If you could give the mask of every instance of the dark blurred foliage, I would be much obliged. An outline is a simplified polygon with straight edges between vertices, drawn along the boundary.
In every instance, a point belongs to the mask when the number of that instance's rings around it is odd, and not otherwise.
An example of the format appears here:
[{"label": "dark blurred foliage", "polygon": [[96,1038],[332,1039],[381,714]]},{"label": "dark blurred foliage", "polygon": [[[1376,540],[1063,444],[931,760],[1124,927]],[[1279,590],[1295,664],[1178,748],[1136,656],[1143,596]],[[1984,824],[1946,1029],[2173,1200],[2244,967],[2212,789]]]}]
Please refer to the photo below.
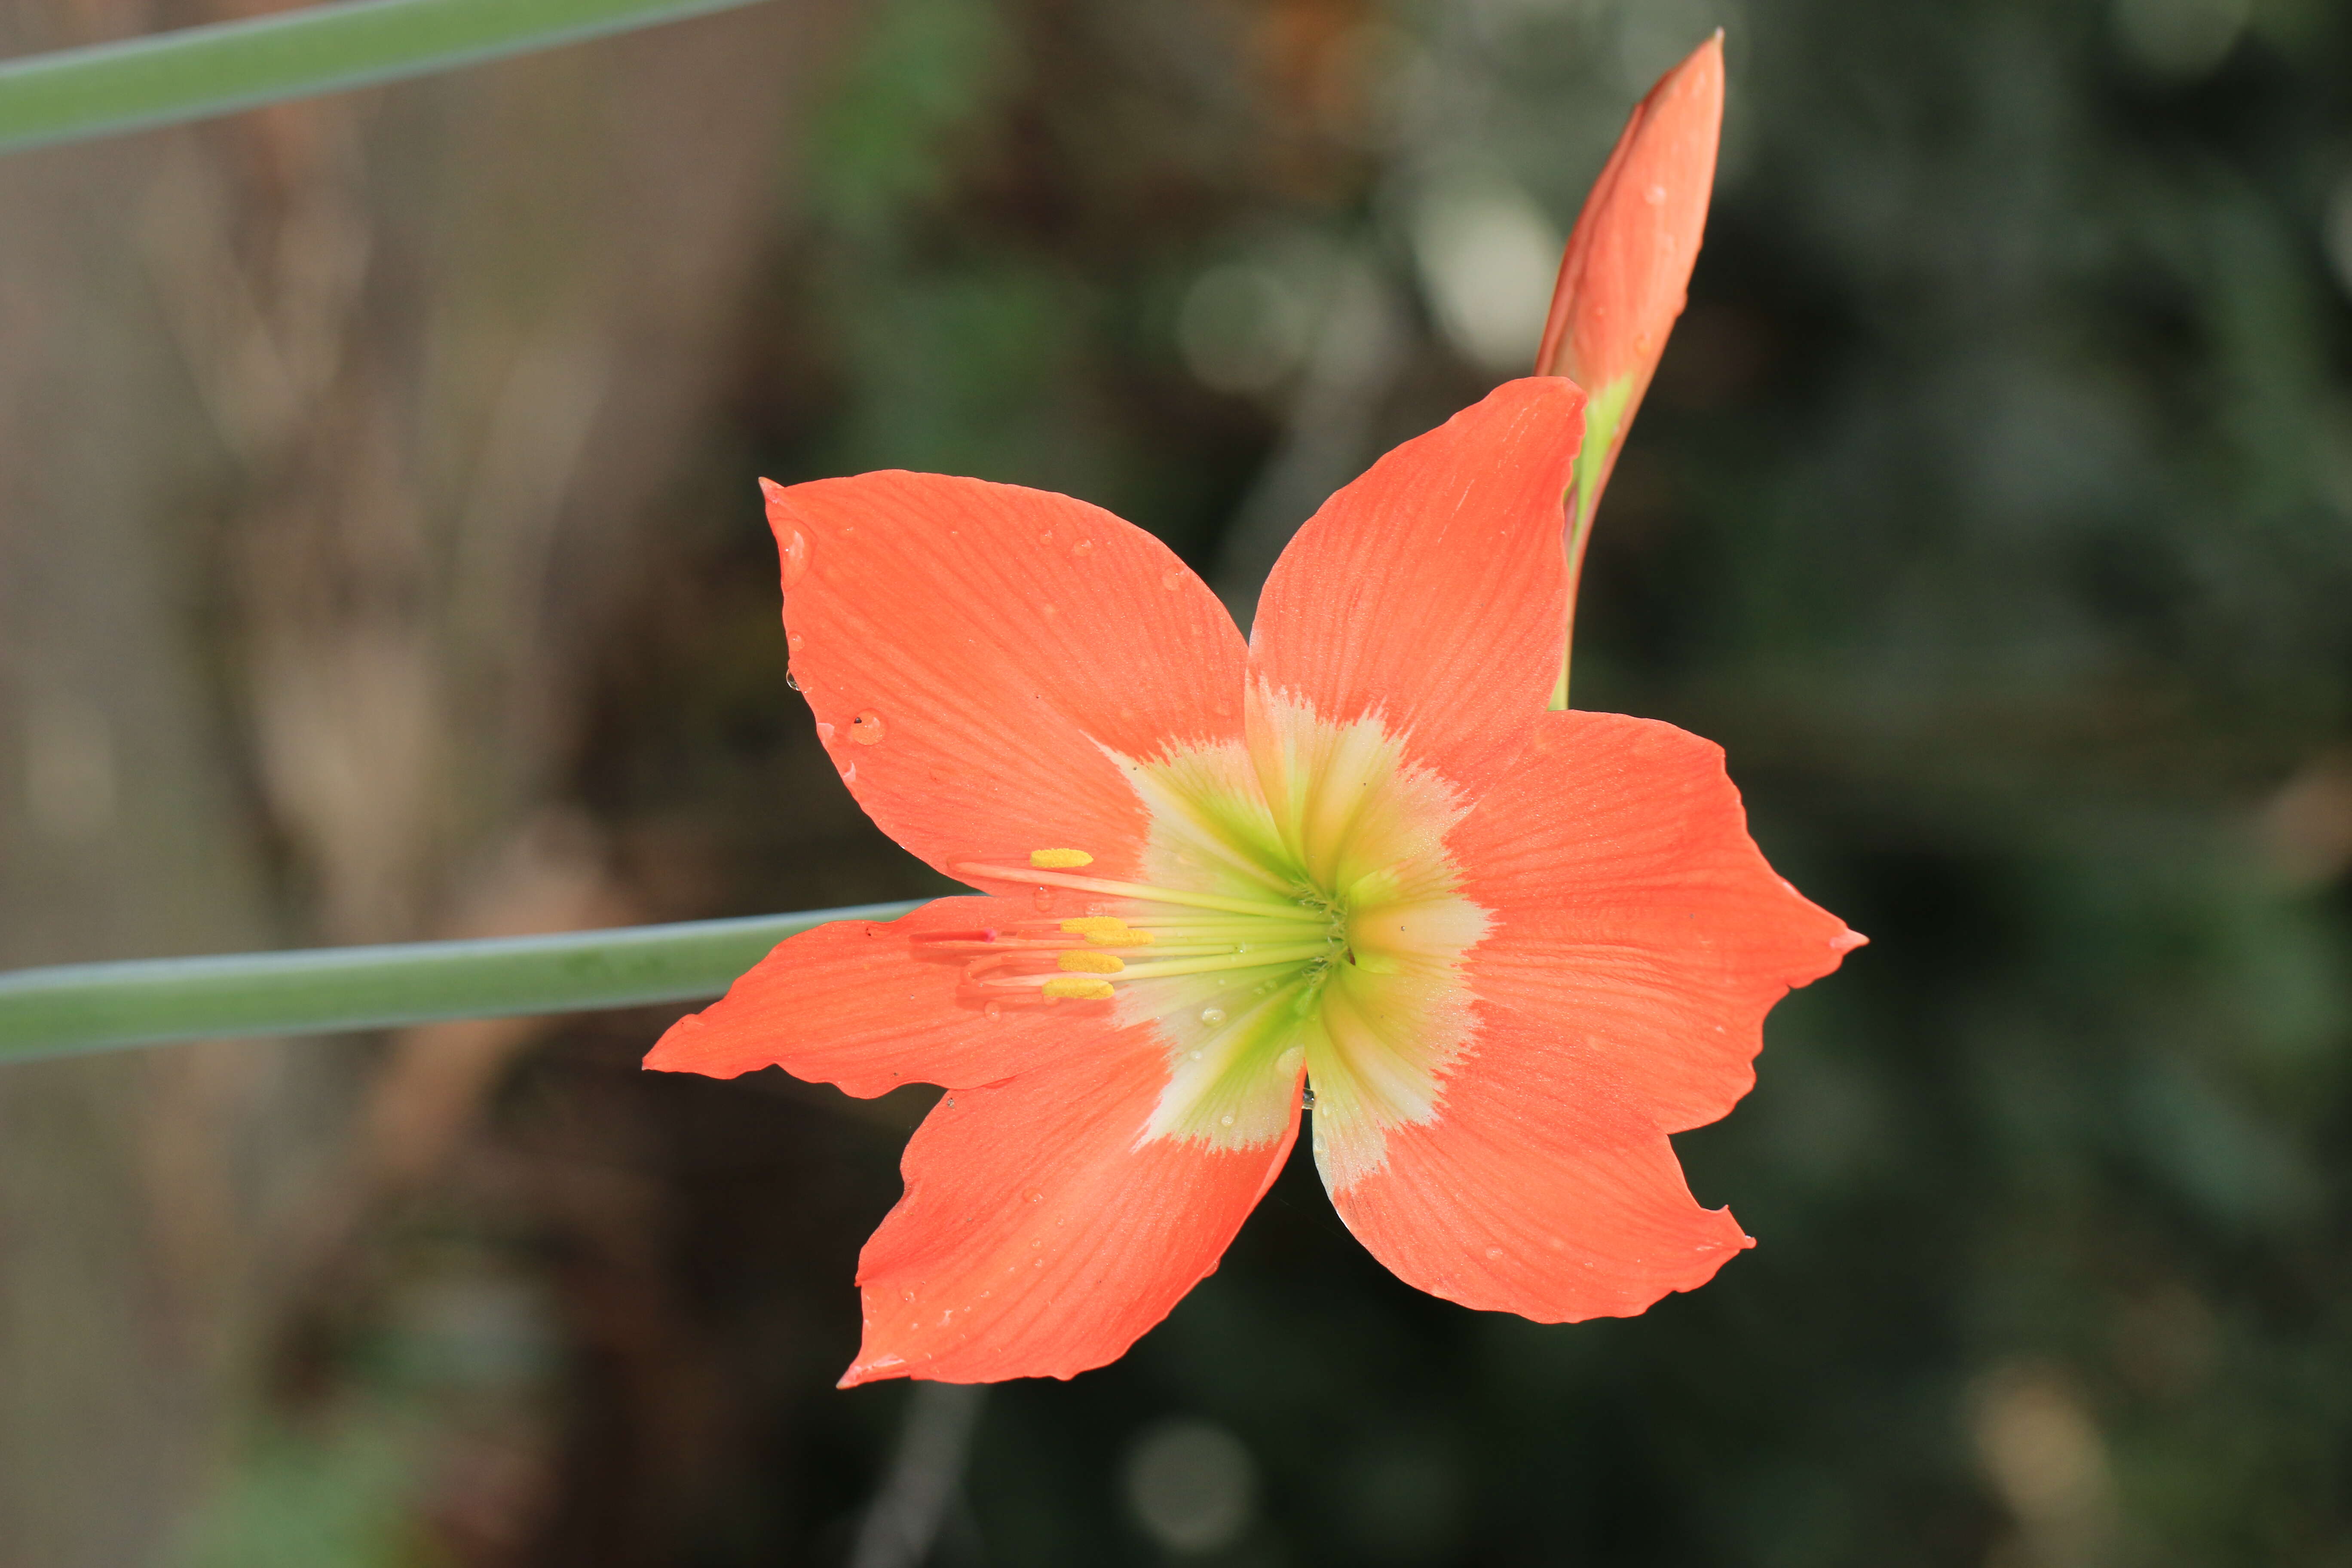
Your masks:
[{"label": "dark blurred foliage", "polygon": [[[1757,1090],[1725,1123],[1678,1139],[1701,1198],[1730,1205],[1760,1244],[1706,1289],[1628,1321],[1543,1328],[1425,1299],[1389,1277],[1346,1236],[1305,1162],[1283,1177],[1220,1270],[1119,1364],[1076,1380],[992,1390],[931,1560],[942,1563],[2352,1563],[2352,17],[2323,1],[1464,0],[1382,9],[1361,0],[885,0],[845,58],[740,339],[730,416],[605,638],[573,781],[648,910],[677,917],[919,895],[938,884],[864,822],[824,763],[785,677],[770,551],[749,484],[898,465],[1070,490],[1154,529],[1245,607],[1250,561],[1375,453],[1474,398],[1533,349],[1551,256],[1626,109],[1653,76],[1719,22],[1729,27],[1730,113],[1721,185],[1690,305],[1603,509],[1580,619],[1577,704],[1669,719],[1723,742],[1774,864],[1873,943],[1773,1016]],[[261,1450],[217,1522],[220,1561],[263,1561],[237,1520],[314,1512],[385,1560],[716,1564],[845,1562],[910,1405],[904,1387],[831,1390],[856,1340],[856,1248],[888,1206],[915,1094],[866,1106],[768,1074],[733,1085],[637,1075],[657,1015],[567,1027],[501,1088],[491,1131],[289,1338],[287,1410],[335,1385],[371,1415],[333,1444]],[[352,1512],[379,1453],[439,1510],[373,1534]]]}]

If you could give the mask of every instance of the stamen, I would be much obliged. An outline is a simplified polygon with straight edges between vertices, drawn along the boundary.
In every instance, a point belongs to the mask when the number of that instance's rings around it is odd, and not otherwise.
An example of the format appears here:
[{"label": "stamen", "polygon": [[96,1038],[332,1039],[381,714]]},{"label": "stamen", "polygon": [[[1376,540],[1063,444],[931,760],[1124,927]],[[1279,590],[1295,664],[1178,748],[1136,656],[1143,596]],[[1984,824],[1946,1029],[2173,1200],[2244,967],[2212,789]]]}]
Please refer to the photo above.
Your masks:
[{"label": "stamen", "polygon": [[1064,951],[1059,956],[1058,964],[1061,971],[1108,974],[1120,973],[1128,967],[1122,960],[1111,954],[1083,950]]},{"label": "stamen", "polygon": [[1088,852],[1074,848],[1056,847],[1033,850],[1029,855],[1032,867],[1037,868],[1072,868],[1090,865],[1094,858]]},{"label": "stamen", "polygon": [[1057,975],[1045,981],[1042,988],[1044,994],[1050,998],[1066,998],[1090,1000],[1108,999],[1115,994],[1109,981],[1077,975]]},{"label": "stamen", "polygon": [[1048,870],[1017,869],[978,863],[959,863],[949,868],[959,876],[1016,883],[1041,884],[1149,902],[1213,910],[1242,915],[1259,915],[1295,920],[1302,915],[1299,904],[1223,897],[1219,895],[1069,875]]},{"label": "stamen", "polygon": [[1122,979],[1132,980],[1283,965],[1324,956],[1333,951],[1331,942],[1322,942],[1233,951],[1220,956],[1151,962],[1126,966]]}]

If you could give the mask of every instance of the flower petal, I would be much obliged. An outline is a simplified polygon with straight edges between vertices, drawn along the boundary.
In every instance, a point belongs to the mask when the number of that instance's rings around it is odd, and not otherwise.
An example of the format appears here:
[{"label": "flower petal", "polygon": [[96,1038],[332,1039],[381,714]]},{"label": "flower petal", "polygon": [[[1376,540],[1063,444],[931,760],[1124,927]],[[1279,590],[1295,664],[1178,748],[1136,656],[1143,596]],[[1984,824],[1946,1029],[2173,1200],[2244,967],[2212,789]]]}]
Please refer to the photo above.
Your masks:
[{"label": "flower petal", "polygon": [[1509,382],[1438,428],[1397,447],[1327,502],[1285,550],[1261,596],[1249,654],[1254,700],[1263,687],[1307,703],[1320,719],[1338,726],[1371,715],[1402,742],[1407,758],[1473,795],[1525,745],[1528,720],[1543,710],[1559,672],[1566,600],[1562,499],[1581,437],[1582,393],[1558,377]]},{"label": "flower petal", "polygon": [[1454,830],[1447,847],[1464,872],[1464,895],[1487,911],[1492,926],[1466,960],[1470,991],[1488,1008],[1558,1026],[1570,1052],[1624,1085],[1666,1131],[1717,1121],[1751,1087],[1764,1015],[1788,990],[1827,973],[1863,939],[1775,875],[1748,834],[1743,808],[1716,745],[1664,723],[1607,713],[1546,712],[1520,762]]},{"label": "flower petal", "polygon": [[1097,508],[1064,496],[979,480],[891,471],[766,489],[783,564],[793,673],[814,711],[831,757],[866,811],[900,844],[943,872],[961,861],[1023,867],[1035,849],[1077,849],[1095,858],[1090,876],[1131,877],[1144,839],[1144,813],[1109,754],[1150,758],[1175,742],[1210,742],[1239,737],[1244,648],[1229,616],[1199,580],[1156,539]]},{"label": "flower petal", "polygon": [[1705,1211],[1692,1200],[1667,1138],[1623,1090],[1532,1020],[1487,1014],[1469,1055],[1457,1064],[1435,1119],[1388,1130],[1384,1163],[1341,1187],[1326,1169],[1335,1203],[1351,1231],[1396,1275],[1418,1288],[1470,1307],[1509,1311],[1546,1323],[1636,1314],[1667,1293],[1701,1285],[1748,1242],[1727,1210]]},{"label": "flower petal", "polygon": [[1034,913],[1026,900],[961,897],[938,900],[893,921],[835,921],[788,939],[736,982],[722,1000],[671,1026],[644,1060],[648,1069],[695,1072],[723,1079],[773,1065],[802,1079],[834,1083],[854,1096],[869,1099],[912,1081],[960,1088],[1001,1080],[1036,1062],[1068,1054],[1075,1042],[1113,1032],[1104,1011],[1070,1007],[1001,1008],[997,1017],[959,994],[962,964],[953,958],[919,956],[914,936],[1006,927]]},{"label": "flower petal", "polygon": [[906,1194],[863,1250],[858,1277],[865,1300],[865,1342],[843,1385],[900,1375],[967,1383],[1045,1375],[1066,1378],[1117,1358],[1211,1270],[1279,1170],[1297,1131],[1295,1108],[1279,1135],[1247,1148],[1218,1150],[1189,1138],[1140,1141],[1169,1076],[1168,1047],[1149,1024],[1110,1035],[1100,1048],[1067,1054],[1004,1084],[948,1095],[912,1137],[903,1161]]}]

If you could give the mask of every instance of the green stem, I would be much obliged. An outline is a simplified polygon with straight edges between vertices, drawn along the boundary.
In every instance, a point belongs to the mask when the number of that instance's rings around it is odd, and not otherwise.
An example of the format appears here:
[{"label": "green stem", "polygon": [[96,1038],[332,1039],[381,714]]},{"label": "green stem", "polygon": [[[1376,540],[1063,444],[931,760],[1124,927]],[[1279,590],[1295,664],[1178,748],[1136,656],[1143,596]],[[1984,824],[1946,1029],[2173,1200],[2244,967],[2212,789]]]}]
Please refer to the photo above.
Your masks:
[{"label": "green stem", "polygon": [[262,104],[394,79],[741,5],[753,0],[345,0],[277,15],[184,29],[0,62],[0,152],[189,121]]},{"label": "green stem", "polygon": [[1589,396],[1585,413],[1585,431],[1566,498],[1567,606],[1560,669],[1549,706],[1553,711],[1568,709],[1576,604],[1582,568],[1598,503],[1616,447],[1630,422],[1628,415],[1633,402],[1634,382],[1630,374],[1617,379]]},{"label": "green stem", "polygon": [[834,920],[890,920],[918,906],[892,903],[799,913],[522,937],[70,965],[0,973],[0,1062],[195,1038],[365,1030],[459,1018],[550,1014],[689,1000],[717,996],[784,938]]}]

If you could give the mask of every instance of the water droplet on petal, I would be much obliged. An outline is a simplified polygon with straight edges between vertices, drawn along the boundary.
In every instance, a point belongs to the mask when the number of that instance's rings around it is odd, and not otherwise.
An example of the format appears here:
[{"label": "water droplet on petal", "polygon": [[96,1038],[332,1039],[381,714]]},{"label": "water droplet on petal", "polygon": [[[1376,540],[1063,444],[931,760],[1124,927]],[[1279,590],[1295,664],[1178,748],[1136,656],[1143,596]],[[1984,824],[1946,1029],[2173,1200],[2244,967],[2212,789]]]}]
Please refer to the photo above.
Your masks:
[{"label": "water droplet on petal", "polygon": [[1654,184],[1645,188],[1643,195],[1646,205],[1663,205],[1668,192],[1663,184]]},{"label": "water droplet on petal", "polygon": [[913,1302],[916,1299],[916,1292],[911,1289],[906,1289],[901,1292],[902,1300],[908,1302]]},{"label": "water droplet on petal", "polygon": [[1489,1247],[1486,1251],[1486,1256],[1491,1259],[1500,1258],[1503,1255],[1503,1249],[1498,1247]]},{"label": "water droplet on petal", "polygon": [[789,689],[796,692],[803,690],[795,673],[788,668],[786,679],[786,683]]},{"label": "water droplet on petal", "polygon": [[1043,1244],[1043,1239],[1041,1236],[1037,1237],[1033,1237],[1030,1245],[1034,1249],[1042,1247]]},{"label": "water droplet on petal", "polygon": [[1316,1103],[1316,1092],[1310,1084],[1303,1089],[1301,1100],[1302,1108],[1309,1110],[1313,1109]]},{"label": "water droplet on petal", "polygon": [[1038,542],[1042,545],[1050,545],[1054,540],[1054,532],[1050,528],[1040,531],[1038,535]]},{"label": "water droplet on petal", "polygon": [[1197,1049],[1191,1051],[1188,1055],[1188,1059],[1197,1061],[1202,1058],[1202,1052]]},{"label": "water droplet on petal", "polygon": [[1026,1194],[1026,1201],[1034,1204],[1044,1202],[1044,1195],[1042,1191],[1033,1190]]},{"label": "water droplet on petal", "polygon": [[1181,587],[1187,573],[1182,568],[1175,568],[1163,572],[1160,579],[1161,587],[1165,590],[1174,592]]},{"label": "water droplet on petal", "polygon": [[1081,539],[1071,548],[1071,556],[1076,559],[1082,559],[1091,554],[1094,549],[1093,542],[1089,539]]},{"label": "water droplet on petal", "polygon": [[856,766],[854,762],[839,768],[839,775],[845,784],[855,784],[856,777]]},{"label": "water droplet on petal", "polygon": [[1045,1266],[1045,1260],[1041,1258],[1033,1260],[1033,1268],[1041,1268]]},{"label": "water droplet on petal", "polygon": [[806,538],[799,528],[793,526],[784,533],[780,542],[781,584],[787,591],[794,586],[804,575],[808,566],[810,552]]},{"label": "water droplet on petal", "polygon": [[870,746],[879,743],[884,738],[886,727],[882,716],[870,710],[860,711],[850,725],[850,738],[858,743]]},{"label": "water droplet on petal", "polygon": [[1053,906],[1055,896],[1054,889],[1048,887],[1039,886],[1034,890],[1033,899],[1035,908],[1041,911],[1049,910]]},{"label": "water droplet on petal", "polygon": [[806,639],[803,635],[788,632],[788,653],[797,653],[804,647]]},{"label": "water droplet on petal", "polygon": [[1220,1118],[1220,1126],[1230,1127],[1234,1125],[1235,1118],[1233,1114],[1227,1113]]},{"label": "water droplet on petal", "polygon": [[817,728],[821,742],[830,742],[835,733],[835,726],[829,722],[819,721]]},{"label": "water droplet on petal", "polygon": [[992,1000],[984,1005],[983,1015],[989,1019],[993,1020],[1001,1018],[1003,1011],[1002,1004]]},{"label": "water droplet on petal", "polygon": [[1202,1009],[1199,1016],[1202,1024],[1213,1027],[1223,1024],[1226,1019],[1226,1013],[1221,1008],[1211,1006]]}]

